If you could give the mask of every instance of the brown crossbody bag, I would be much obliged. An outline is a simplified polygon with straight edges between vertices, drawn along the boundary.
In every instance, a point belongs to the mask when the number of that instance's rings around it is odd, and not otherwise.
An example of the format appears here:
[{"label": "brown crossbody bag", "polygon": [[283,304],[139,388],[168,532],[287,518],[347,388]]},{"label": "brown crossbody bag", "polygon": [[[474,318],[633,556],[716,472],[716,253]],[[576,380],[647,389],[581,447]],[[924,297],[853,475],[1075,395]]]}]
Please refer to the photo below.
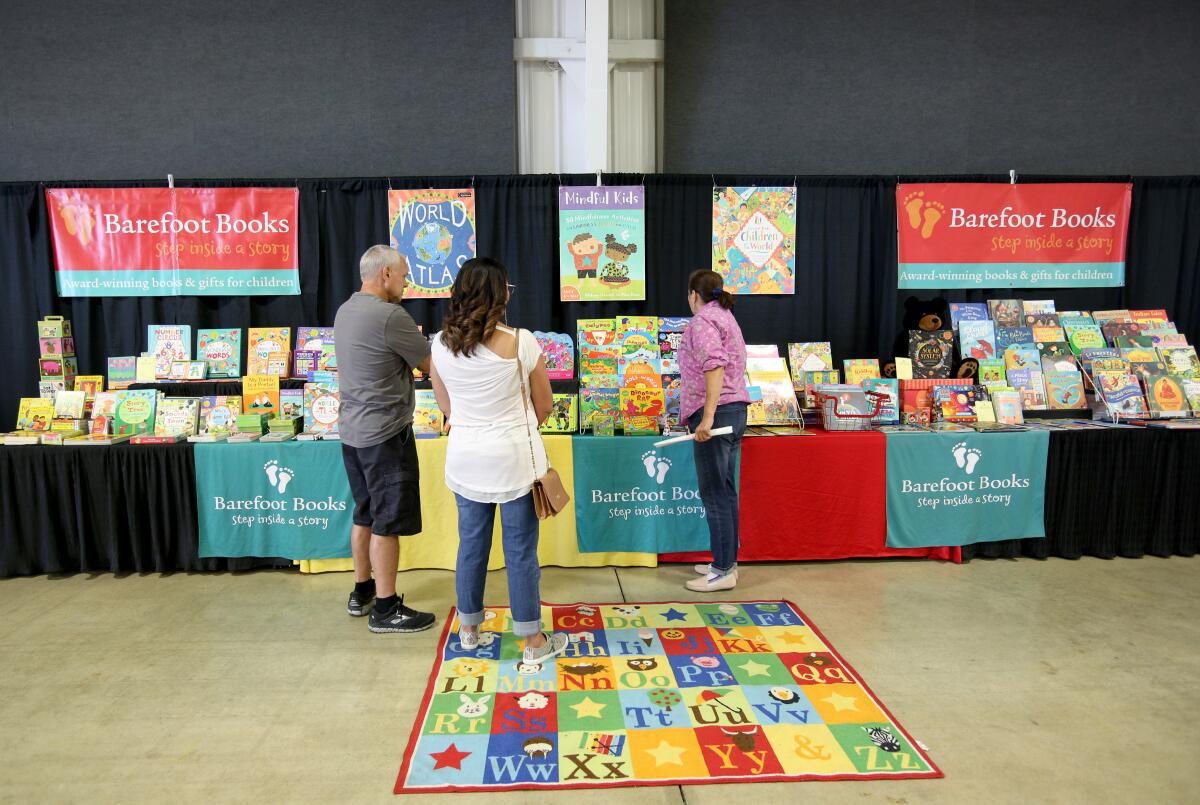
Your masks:
[{"label": "brown crossbody bag", "polygon": [[520,356],[520,332],[519,328],[516,332],[517,344],[517,362],[525,419],[529,441],[530,453],[535,479],[532,486],[532,495],[536,514],[539,519],[547,519],[560,513],[570,503],[570,496],[565,489],[561,479],[556,470],[548,466],[546,474],[540,478],[536,477],[537,470],[532,431],[528,423],[529,403],[530,399],[526,384],[526,376]]}]

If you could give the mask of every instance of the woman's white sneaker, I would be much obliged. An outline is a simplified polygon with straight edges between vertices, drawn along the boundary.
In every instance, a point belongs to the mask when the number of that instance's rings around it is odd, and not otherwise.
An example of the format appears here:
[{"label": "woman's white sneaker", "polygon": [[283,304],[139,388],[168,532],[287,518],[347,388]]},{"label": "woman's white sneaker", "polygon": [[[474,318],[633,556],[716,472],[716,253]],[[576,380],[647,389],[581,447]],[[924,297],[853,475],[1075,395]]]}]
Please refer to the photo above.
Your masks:
[{"label": "woman's white sneaker", "polygon": [[737,581],[737,571],[725,575],[709,574],[703,578],[690,580],[685,583],[687,589],[697,592],[714,592],[735,589]]}]

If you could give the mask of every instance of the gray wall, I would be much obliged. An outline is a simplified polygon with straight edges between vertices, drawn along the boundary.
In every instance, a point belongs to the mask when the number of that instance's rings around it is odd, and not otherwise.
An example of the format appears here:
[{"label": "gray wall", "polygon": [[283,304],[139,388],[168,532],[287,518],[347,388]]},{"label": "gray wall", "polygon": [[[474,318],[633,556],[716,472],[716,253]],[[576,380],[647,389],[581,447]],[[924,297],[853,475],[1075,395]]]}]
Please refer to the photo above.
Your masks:
[{"label": "gray wall", "polygon": [[509,0],[345,0],[158,0],[143,2],[4,0],[0,5],[0,180],[180,177],[295,177],[508,173],[515,169],[515,83],[512,57],[513,3]]},{"label": "gray wall", "polygon": [[1200,173],[1200,3],[1195,0],[1036,0],[934,0],[817,2],[813,0],[667,0],[665,169],[672,172],[855,173],[958,173],[1171,174]]}]

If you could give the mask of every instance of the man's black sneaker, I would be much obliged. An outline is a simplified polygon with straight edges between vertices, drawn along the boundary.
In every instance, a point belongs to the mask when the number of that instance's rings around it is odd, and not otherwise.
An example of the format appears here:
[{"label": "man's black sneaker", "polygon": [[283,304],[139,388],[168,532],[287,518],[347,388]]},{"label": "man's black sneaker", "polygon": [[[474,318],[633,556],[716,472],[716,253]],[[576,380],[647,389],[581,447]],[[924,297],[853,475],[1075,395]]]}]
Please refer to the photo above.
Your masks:
[{"label": "man's black sneaker", "polygon": [[347,606],[347,610],[348,614],[354,617],[361,617],[368,614],[368,610],[376,597],[374,592],[368,593],[360,593],[356,588],[350,594]]},{"label": "man's black sneaker", "polygon": [[431,613],[420,612],[404,606],[402,596],[392,611],[381,613],[377,608],[371,611],[368,621],[368,627],[371,632],[378,633],[407,633],[423,631],[433,626],[437,618]]}]

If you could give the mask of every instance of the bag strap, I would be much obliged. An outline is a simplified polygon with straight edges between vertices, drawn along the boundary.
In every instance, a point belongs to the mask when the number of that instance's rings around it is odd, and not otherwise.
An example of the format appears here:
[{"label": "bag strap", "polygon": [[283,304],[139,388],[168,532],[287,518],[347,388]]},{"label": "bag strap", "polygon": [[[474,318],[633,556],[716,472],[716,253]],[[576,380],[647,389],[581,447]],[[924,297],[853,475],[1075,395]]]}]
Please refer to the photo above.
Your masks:
[{"label": "bag strap", "polygon": [[534,481],[538,481],[535,453],[532,432],[528,422],[529,404],[529,395],[527,391],[523,363],[520,356],[521,342],[521,331],[518,327],[515,332],[516,342],[516,355],[525,423],[527,431]]}]

